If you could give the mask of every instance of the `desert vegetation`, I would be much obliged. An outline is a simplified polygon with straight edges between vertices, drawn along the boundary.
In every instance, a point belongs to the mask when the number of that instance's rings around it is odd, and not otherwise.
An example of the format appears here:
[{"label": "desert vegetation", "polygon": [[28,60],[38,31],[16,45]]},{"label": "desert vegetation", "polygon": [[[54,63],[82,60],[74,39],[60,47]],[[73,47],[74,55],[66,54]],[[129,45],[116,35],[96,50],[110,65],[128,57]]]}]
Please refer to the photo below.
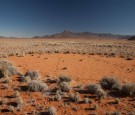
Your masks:
[{"label": "desert vegetation", "polygon": [[[54,115],[61,114],[57,111],[59,111],[59,107],[63,110],[68,107],[68,111],[71,111],[78,112],[82,110],[86,114],[93,112],[93,114],[97,114],[99,109],[105,106],[106,105],[110,106],[114,106],[116,108],[112,111],[107,111],[103,110],[98,114],[109,115],[118,115],[122,114],[119,106],[122,102],[127,101],[122,99],[128,98],[128,100],[129,100],[133,100],[128,102],[132,104],[133,106],[135,95],[135,84],[134,82],[128,83],[129,82],[123,83],[117,78],[113,76],[106,76],[104,77],[96,83],[73,86],[72,83],[74,80],[72,76],[64,75],[60,75],[55,78],[45,78],[43,79],[42,75],[38,72],[34,70],[29,70],[24,73],[19,70],[10,63],[6,61],[1,60],[0,63],[0,79],[1,85],[0,83],[1,90],[0,94],[1,96],[0,105],[0,109],[2,114],[6,114],[7,113],[12,114],[16,113],[17,114],[45,114]],[[123,112],[123,114],[127,114],[131,115],[134,111],[129,110],[125,109]],[[54,103],[58,103],[58,106],[53,106]],[[7,90],[5,90],[5,84]],[[78,107],[81,106],[81,109]],[[133,107],[132,110],[134,110]]]},{"label": "desert vegetation", "polygon": [[70,41],[69,42],[70,38],[66,39],[57,39],[59,38],[53,39],[54,38],[43,39],[39,38],[37,39],[33,38],[35,39],[5,39],[0,39],[0,56],[1,58],[5,58],[9,56],[15,56],[22,57],[28,54],[41,54],[45,53],[49,54],[52,53],[75,54],[83,54],[96,55],[100,55],[110,57],[119,57],[124,58],[128,60],[130,60],[134,59],[135,55],[135,43],[134,41],[122,40],[118,39],[120,40],[113,39],[115,40],[105,39],[99,39],[98,41],[98,38],[94,40],[92,39],[86,39],[82,40],[81,38],[75,39],[74,38]]},{"label": "desert vegetation", "polygon": [[134,61],[135,55],[135,41],[125,40],[102,40],[94,39],[96,40],[83,39],[71,39],[73,40],[65,39],[53,39],[49,38],[47,39],[36,38],[32,39],[0,39],[0,106],[0,110],[1,114],[34,115],[61,115],[65,114],[68,115],[72,115],[76,114],[79,115],[83,114],[90,115],[88,114],[111,115],[130,115],[134,114],[135,110],[135,79],[134,81],[135,69]]}]

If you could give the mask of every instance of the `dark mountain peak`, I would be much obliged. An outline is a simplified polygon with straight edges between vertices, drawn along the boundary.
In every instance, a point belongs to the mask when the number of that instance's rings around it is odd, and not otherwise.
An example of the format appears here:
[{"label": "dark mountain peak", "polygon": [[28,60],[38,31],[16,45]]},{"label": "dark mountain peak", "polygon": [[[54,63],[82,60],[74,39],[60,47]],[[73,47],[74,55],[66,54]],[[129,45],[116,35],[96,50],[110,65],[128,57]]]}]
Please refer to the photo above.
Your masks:
[{"label": "dark mountain peak", "polygon": [[126,39],[130,37],[131,36],[125,35],[117,35],[109,33],[99,33],[85,32],[73,32],[66,30],[63,31],[63,32],[50,35],[43,36],[41,37],[48,38],[91,38],[89,39],[94,38],[121,38]]}]

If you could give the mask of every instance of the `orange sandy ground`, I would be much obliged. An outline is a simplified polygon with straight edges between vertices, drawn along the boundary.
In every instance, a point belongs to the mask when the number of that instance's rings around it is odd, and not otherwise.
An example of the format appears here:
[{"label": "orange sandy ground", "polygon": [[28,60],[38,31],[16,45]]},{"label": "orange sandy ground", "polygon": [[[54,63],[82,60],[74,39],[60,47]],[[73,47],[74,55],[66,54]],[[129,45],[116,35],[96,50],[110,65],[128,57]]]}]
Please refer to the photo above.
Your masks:
[{"label": "orange sandy ground", "polygon": [[[42,75],[44,77],[49,74],[54,77],[59,76],[57,75],[62,74],[71,75],[76,82],[84,84],[91,83],[96,83],[104,76],[114,76],[118,77],[121,81],[126,82],[135,82],[135,60],[127,60],[120,58],[109,58],[98,56],[85,55],[75,54],[45,54],[41,55],[36,55],[32,56],[30,55],[23,57],[10,57],[7,59],[14,63],[16,67],[18,67],[24,72],[29,69],[32,70],[38,70]],[[62,69],[65,67],[67,67],[67,69]]]},{"label": "orange sandy ground", "polygon": [[[16,57],[13,56],[11,57],[6,58],[11,62],[23,72],[25,73],[28,70],[37,70],[41,73],[42,77],[42,79],[46,79],[47,75],[50,75],[55,78],[59,75],[62,74],[71,75],[73,79],[74,80],[73,85],[81,84],[85,86],[86,84],[93,83],[99,83],[99,80],[104,76],[115,76],[124,83],[127,82],[135,82],[135,60],[127,60],[120,58],[110,58],[99,56],[88,55],[72,54],[45,54],[39,55],[36,54],[32,55],[27,55],[23,57]],[[97,102],[94,98],[92,98],[93,102],[93,105],[95,102],[99,106],[97,110],[92,110],[88,109],[91,108],[92,104],[80,104],[72,103],[69,105],[65,107],[63,107],[63,102],[59,102],[53,101],[51,102],[46,99],[43,100],[46,101],[46,105],[49,106],[55,106],[57,109],[58,115],[64,115],[62,114],[69,115],[75,115],[73,114],[80,115],[84,115],[93,114],[96,112],[101,115],[105,115],[105,112],[110,111],[118,110],[122,112],[122,114],[125,114],[130,111],[135,111],[135,105],[133,100],[132,102],[130,98],[120,98],[120,104],[113,104],[114,99],[112,97],[108,96],[107,95],[106,99],[101,100],[101,102]],[[26,92],[21,92],[21,95],[26,102],[29,98]],[[38,99],[42,94],[36,93],[32,93],[33,97]],[[24,111],[32,111],[32,107],[24,107]],[[72,110],[73,107],[77,107],[80,108],[76,111]],[[40,102],[40,98],[39,101],[40,104],[42,101]],[[66,67],[66,69],[62,68]],[[19,114],[21,113],[16,113]]]}]

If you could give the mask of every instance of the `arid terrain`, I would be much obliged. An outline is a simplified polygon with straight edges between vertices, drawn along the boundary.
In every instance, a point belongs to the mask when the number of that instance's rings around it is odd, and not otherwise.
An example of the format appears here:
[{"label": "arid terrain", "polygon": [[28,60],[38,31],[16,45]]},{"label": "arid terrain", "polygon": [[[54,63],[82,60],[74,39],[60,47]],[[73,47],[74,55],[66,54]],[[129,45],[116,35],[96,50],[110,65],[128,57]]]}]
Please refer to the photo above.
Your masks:
[{"label": "arid terrain", "polygon": [[1,38],[0,41],[0,111],[1,111],[0,115],[57,115],[99,115],[135,115],[135,41],[129,41],[125,39],[102,39],[104,38],[85,39],[77,38],[79,39],[71,38],[66,39],[60,38],[50,38],[46,39],[40,38],[19,38]]}]

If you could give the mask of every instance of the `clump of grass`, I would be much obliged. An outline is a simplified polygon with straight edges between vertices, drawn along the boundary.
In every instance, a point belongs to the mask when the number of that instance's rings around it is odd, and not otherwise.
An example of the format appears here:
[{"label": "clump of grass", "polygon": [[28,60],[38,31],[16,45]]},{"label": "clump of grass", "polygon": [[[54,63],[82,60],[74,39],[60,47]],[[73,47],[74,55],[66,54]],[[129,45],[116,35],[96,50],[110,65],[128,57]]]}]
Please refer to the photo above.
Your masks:
[{"label": "clump of grass", "polygon": [[57,93],[55,97],[55,98],[57,101],[61,101],[62,99],[61,95],[58,93]]},{"label": "clump of grass", "polygon": [[124,96],[135,96],[135,83],[127,83],[123,85],[121,90],[121,94]]},{"label": "clump of grass", "polygon": [[102,89],[98,89],[96,92],[96,94],[99,100],[100,99],[105,98],[106,94],[106,92]]},{"label": "clump of grass", "polygon": [[78,103],[80,100],[80,96],[78,92],[76,92],[74,96],[74,101]]},{"label": "clump of grass", "polygon": [[111,115],[111,113],[110,112],[106,112],[105,115]]},{"label": "clump of grass", "polygon": [[55,107],[52,106],[48,108],[48,111],[49,115],[56,115],[57,113],[57,111]]},{"label": "clump of grass", "polygon": [[70,92],[71,90],[71,89],[70,85],[66,82],[62,82],[58,84],[59,88],[62,92]]},{"label": "clump of grass", "polygon": [[19,97],[20,96],[20,92],[16,91],[15,91],[13,95],[13,97]]},{"label": "clump of grass", "polygon": [[0,78],[9,77],[15,75],[17,72],[16,68],[10,63],[6,61],[0,61]]},{"label": "clump of grass", "polygon": [[91,84],[86,87],[88,92],[94,94],[95,94],[97,90],[101,89],[100,85],[96,84]]},{"label": "clump of grass", "polygon": [[8,110],[11,112],[14,112],[15,111],[14,106],[10,106],[12,105],[8,106]]},{"label": "clump of grass", "polygon": [[84,98],[83,101],[84,103],[88,104],[90,102],[89,98]]},{"label": "clump of grass", "polygon": [[2,99],[1,103],[4,105],[7,104],[8,101],[7,98],[3,98],[5,99]]},{"label": "clump of grass", "polygon": [[105,89],[111,90],[110,89],[120,90],[122,86],[121,87],[121,82],[117,79],[113,77],[103,77],[100,81],[100,85]]},{"label": "clump of grass", "polygon": [[114,115],[120,115],[122,114],[118,111],[115,111],[111,114]]},{"label": "clump of grass", "polygon": [[78,92],[74,93],[76,94],[71,94],[69,95],[70,99],[74,102],[77,102],[77,104],[80,100],[80,96]]},{"label": "clump of grass", "polygon": [[28,85],[28,90],[34,92],[43,92],[48,89],[48,86],[44,83],[39,80],[32,80]]},{"label": "clump of grass", "polygon": [[135,112],[129,112],[128,115],[135,115]]},{"label": "clump of grass", "polygon": [[94,104],[93,107],[94,110],[97,110],[98,109],[98,105],[96,104]]},{"label": "clump of grass", "polygon": [[35,71],[32,71],[28,70],[24,76],[27,77],[28,77],[32,80],[39,80],[40,78],[39,72]]},{"label": "clump of grass", "polygon": [[115,100],[116,105],[117,104],[121,103],[120,102],[120,101],[117,97]]},{"label": "clump of grass", "polygon": [[24,104],[24,102],[22,98],[23,97],[18,97],[16,100],[16,102],[18,106],[18,107]]},{"label": "clump of grass", "polygon": [[68,76],[64,75],[60,75],[58,78],[58,81],[61,82],[71,82],[72,80],[72,78]]}]

